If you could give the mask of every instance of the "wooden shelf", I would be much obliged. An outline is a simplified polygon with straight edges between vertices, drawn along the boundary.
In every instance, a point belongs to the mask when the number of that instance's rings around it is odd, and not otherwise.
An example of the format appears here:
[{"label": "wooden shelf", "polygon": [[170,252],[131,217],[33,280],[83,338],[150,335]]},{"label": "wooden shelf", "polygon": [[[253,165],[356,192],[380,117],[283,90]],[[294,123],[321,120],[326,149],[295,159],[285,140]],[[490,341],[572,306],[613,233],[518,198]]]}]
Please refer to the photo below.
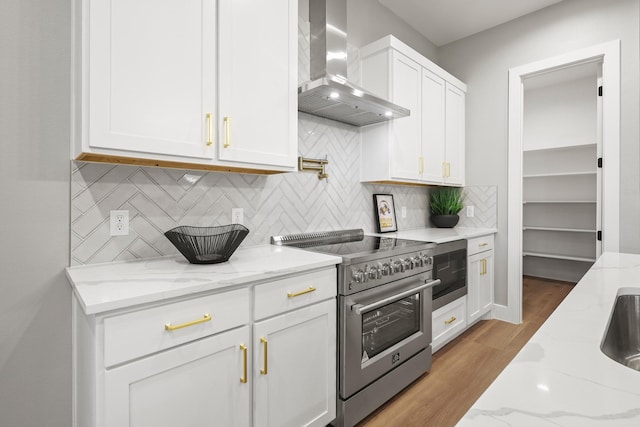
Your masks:
[{"label": "wooden shelf", "polygon": [[558,177],[581,176],[585,176],[596,175],[598,171],[581,171],[575,172],[553,173],[535,174],[531,174],[523,175],[523,178],[542,178],[551,177],[555,178]]},{"label": "wooden shelf", "polygon": [[523,256],[527,256],[547,258],[554,259],[574,261],[583,262],[595,262],[596,260],[595,258],[581,257],[576,257],[564,255],[545,253],[527,252],[523,252]]},{"label": "wooden shelf", "polygon": [[544,231],[565,232],[588,233],[595,233],[598,231],[594,229],[584,229],[572,228],[550,227],[527,226],[523,226],[523,231],[531,230],[534,231]]}]

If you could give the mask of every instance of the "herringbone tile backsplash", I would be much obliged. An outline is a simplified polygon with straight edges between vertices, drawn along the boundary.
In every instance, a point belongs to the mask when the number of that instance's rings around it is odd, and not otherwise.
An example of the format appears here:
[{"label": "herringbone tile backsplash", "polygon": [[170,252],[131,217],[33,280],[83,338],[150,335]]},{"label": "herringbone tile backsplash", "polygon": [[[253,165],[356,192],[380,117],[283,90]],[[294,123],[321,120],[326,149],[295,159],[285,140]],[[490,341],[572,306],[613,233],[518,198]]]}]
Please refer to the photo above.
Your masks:
[{"label": "herringbone tile backsplash", "polygon": [[[74,162],[72,171],[71,265],[77,265],[160,256],[179,253],[162,233],[178,225],[211,226],[231,223],[231,208],[244,208],[244,224],[251,230],[243,245],[266,244],[272,235],[354,228],[363,228],[369,232],[375,231],[372,194],[377,193],[394,194],[398,228],[403,230],[428,226],[428,190],[423,187],[392,185],[385,186],[360,183],[359,134],[358,128],[300,113],[298,125],[299,154],[312,158],[328,158],[329,179],[320,181],[315,173],[291,173],[267,176],[196,171]],[[465,189],[468,202],[475,205],[475,218],[461,217],[460,226],[496,227],[496,187],[482,187],[469,187]],[[130,210],[130,235],[111,237],[109,233],[110,210]],[[308,32],[302,22],[299,39],[301,80],[308,76]],[[401,206],[407,207],[407,218],[400,218]],[[351,57],[351,64],[358,63]]]}]

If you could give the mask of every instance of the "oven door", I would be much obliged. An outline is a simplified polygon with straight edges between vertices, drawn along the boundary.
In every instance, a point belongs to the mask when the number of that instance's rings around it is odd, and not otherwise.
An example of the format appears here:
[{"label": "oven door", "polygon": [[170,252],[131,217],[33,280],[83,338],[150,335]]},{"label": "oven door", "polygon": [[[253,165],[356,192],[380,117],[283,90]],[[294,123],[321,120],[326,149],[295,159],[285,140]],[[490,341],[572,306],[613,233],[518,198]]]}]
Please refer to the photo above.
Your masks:
[{"label": "oven door", "polygon": [[431,288],[440,282],[437,280],[431,281],[430,273],[414,276],[351,295],[340,297],[340,396],[346,399],[422,350],[430,348],[432,336],[431,305],[432,295]]}]

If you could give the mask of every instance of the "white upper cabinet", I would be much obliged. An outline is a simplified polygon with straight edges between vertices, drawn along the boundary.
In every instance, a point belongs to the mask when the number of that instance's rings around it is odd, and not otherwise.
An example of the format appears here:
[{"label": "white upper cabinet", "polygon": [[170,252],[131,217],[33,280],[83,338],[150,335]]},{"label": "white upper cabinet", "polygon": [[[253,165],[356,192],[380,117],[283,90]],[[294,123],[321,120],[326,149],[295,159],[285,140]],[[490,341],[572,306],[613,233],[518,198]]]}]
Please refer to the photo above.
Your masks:
[{"label": "white upper cabinet", "polygon": [[88,3],[89,27],[88,74],[88,132],[86,136],[89,149],[109,149],[123,156],[127,152],[151,153],[213,159],[215,147],[206,145],[206,113],[215,113],[215,33],[216,13],[214,0],[178,2],[170,0],[99,0]]},{"label": "white upper cabinet", "polygon": [[361,83],[364,88],[410,110],[410,116],[361,128],[361,150],[362,156],[361,181],[386,181],[458,186],[464,185],[465,113],[465,97],[466,85],[391,35],[360,49],[361,69]]},{"label": "white upper cabinet", "polygon": [[466,95],[464,91],[448,82],[446,84],[445,109],[445,145],[443,183],[449,185],[464,185],[465,157],[465,101]]},{"label": "white upper cabinet", "polygon": [[297,3],[289,0],[259,1],[219,0],[219,82],[219,98],[218,143],[220,160],[235,162],[245,162],[295,168],[297,160],[297,35],[297,15]]},{"label": "white upper cabinet", "polygon": [[220,170],[292,171],[296,169],[297,143],[296,67],[297,63],[297,2],[290,0],[259,1],[203,0],[176,1],[160,0],[77,0],[81,5],[77,12],[76,79],[74,87],[76,102],[73,157],[80,160]]}]

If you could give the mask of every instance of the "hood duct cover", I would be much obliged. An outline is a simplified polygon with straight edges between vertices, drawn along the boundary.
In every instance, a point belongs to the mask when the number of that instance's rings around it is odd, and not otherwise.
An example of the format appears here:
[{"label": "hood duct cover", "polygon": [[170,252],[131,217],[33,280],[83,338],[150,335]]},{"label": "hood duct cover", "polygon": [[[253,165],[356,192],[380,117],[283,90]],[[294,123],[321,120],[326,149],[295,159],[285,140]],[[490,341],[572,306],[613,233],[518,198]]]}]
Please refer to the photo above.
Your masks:
[{"label": "hood duct cover", "polygon": [[348,82],[347,77],[346,0],[314,0],[309,2],[310,36],[310,81],[305,83],[298,88],[298,110],[303,112],[357,126],[364,126],[411,115],[409,110],[394,104]]}]

